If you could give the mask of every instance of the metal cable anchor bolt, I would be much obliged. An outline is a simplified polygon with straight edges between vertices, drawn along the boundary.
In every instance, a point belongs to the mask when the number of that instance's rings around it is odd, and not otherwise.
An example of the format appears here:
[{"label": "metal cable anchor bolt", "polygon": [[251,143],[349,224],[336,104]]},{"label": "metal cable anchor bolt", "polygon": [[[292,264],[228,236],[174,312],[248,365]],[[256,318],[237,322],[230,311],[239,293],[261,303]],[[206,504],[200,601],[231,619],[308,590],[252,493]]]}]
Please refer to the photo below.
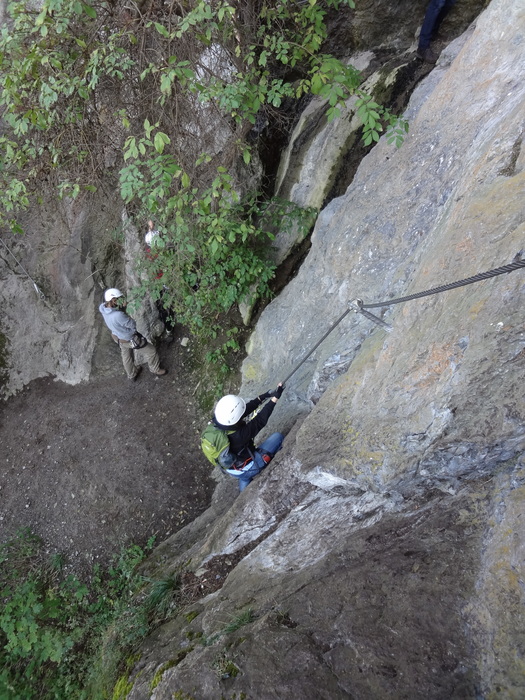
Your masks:
[{"label": "metal cable anchor bolt", "polygon": [[360,299],[356,299],[350,303],[350,307],[355,313],[359,313],[383,328],[386,331],[390,333],[393,329],[392,326],[387,323],[380,318],[368,311],[363,308],[363,301]]}]

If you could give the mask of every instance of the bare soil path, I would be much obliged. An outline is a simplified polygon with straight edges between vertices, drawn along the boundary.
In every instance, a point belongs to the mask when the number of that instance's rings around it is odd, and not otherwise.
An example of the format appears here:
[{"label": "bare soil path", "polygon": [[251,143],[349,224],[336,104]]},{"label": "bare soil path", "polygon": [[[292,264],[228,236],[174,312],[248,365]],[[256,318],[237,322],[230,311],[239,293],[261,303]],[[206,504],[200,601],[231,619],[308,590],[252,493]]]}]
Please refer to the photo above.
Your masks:
[{"label": "bare soil path", "polygon": [[215,484],[210,477],[211,469],[200,451],[199,438],[204,418],[199,417],[193,394],[196,380],[187,366],[187,350],[180,345],[180,333],[171,344],[160,343],[161,363],[170,371],[165,377],[154,377],[145,366],[135,383],[125,377],[118,349],[109,338],[103,342],[102,359],[91,382],[73,386],[47,378],[32,382],[23,392],[0,405],[0,541],[4,541],[23,527],[28,527],[43,539],[49,551],[64,553],[67,566],[79,573],[87,573],[94,562],[105,563],[124,546],[134,543],[143,546],[152,535],[159,543],[199,515],[209,504]]}]

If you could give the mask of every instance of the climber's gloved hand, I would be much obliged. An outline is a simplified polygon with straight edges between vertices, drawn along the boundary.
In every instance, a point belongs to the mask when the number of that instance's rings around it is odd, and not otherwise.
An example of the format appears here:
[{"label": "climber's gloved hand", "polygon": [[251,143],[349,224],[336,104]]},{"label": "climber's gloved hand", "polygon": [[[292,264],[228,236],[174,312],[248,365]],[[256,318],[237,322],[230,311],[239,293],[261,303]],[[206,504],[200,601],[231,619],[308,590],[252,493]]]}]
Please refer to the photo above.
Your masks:
[{"label": "climber's gloved hand", "polygon": [[264,393],[259,395],[258,398],[259,401],[262,402],[274,396],[274,392],[270,391],[268,391]]},{"label": "climber's gloved hand", "polygon": [[272,394],[273,397],[277,399],[280,399],[285,387],[280,383],[277,388]]}]

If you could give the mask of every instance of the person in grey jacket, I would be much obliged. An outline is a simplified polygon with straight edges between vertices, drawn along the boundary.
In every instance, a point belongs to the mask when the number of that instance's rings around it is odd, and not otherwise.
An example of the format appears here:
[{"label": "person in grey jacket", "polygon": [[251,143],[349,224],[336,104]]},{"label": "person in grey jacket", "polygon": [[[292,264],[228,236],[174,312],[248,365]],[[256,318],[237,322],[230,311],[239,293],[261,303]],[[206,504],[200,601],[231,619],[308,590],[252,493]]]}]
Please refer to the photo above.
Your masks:
[{"label": "person in grey jacket", "polygon": [[[119,345],[124,368],[129,379],[135,381],[142,368],[136,364],[133,349],[130,342],[137,329],[135,321],[121,308],[123,299],[122,293],[117,288],[111,288],[105,291],[104,297],[105,301],[98,307],[108,328],[111,332],[114,341]],[[158,377],[166,374],[167,370],[161,368],[158,354],[154,346],[148,342],[141,350],[148,364],[149,370]]]}]

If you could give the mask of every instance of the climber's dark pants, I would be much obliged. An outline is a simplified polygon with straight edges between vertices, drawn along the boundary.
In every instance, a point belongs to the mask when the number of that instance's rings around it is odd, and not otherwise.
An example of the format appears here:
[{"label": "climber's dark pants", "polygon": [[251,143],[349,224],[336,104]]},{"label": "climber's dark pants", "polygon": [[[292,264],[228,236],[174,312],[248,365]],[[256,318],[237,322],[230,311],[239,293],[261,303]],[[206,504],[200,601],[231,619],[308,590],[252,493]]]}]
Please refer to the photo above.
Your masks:
[{"label": "climber's dark pants", "polygon": [[438,29],[443,19],[447,13],[456,2],[458,0],[430,0],[426,12],[421,29],[419,39],[419,44],[418,48],[421,50],[428,48],[431,42],[432,36]]}]

